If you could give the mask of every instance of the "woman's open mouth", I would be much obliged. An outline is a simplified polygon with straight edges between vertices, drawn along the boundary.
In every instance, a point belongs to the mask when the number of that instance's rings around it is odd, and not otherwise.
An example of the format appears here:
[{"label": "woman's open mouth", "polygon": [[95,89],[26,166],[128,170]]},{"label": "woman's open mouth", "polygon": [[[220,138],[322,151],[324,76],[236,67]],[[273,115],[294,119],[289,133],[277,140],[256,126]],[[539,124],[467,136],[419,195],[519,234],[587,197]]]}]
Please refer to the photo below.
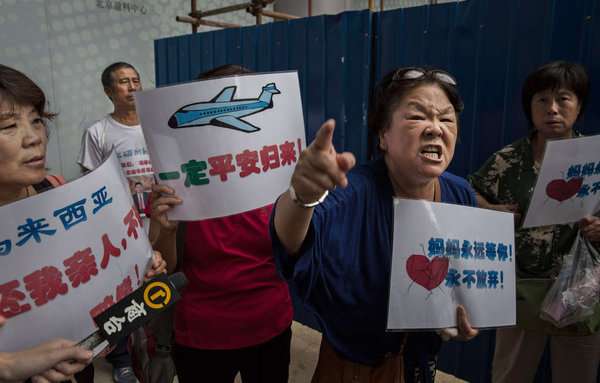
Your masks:
[{"label": "woman's open mouth", "polygon": [[441,160],[442,156],[442,151],[440,146],[434,145],[426,145],[420,152],[420,154],[425,157],[429,159],[436,160]]}]

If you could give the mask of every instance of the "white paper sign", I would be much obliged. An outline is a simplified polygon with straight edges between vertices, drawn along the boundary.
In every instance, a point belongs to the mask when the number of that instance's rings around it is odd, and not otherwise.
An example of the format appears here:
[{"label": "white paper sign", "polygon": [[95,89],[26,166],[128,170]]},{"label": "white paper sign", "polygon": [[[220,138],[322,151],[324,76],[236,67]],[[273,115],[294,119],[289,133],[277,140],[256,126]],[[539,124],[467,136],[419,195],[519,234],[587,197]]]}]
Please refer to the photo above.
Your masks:
[{"label": "white paper sign", "polygon": [[58,337],[79,341],[97,330],[92,318],[135,289],[143,281],[143,276],[152,263],[152,249],[133,207],[131,196],[117,156],[114,152],[99,168],[77,180],[49,191],[0,207],[0,314],[8,320],[0,330],[0,351],[15,351],[29,348]]},{"label": "white paper sign", "polygon": [[388,330],[413,329],[432,329],[456,326],[456,307],[461,304],[465,307],[470,324],[474,327],[481,328],[514,325],[516,321],[515,292],[514,222],[512,214],[470,207],[423,201],[394,199],[394,235],[388,323]]},{"label": "white paper sign", "polygon": [[594,213],[600,209],[600,135],[585,137],[580,137],[569,139],[547,141],[544,157],[533,195],[523,222],[524,228],[548,225],[570,223],[575,222],[586,216]]},{"label": "white paper sign", "polygon": [[168,184],[184,202],[169,212],[169,218],[176,220],[198,220],[230,215],[258,208],[272,203],[287,188],[300,152],[305,146],[305,134],[297,72],[280,72],[274,73],[228,77],[189,83],[135,93],[136,105],[158,182]]}]

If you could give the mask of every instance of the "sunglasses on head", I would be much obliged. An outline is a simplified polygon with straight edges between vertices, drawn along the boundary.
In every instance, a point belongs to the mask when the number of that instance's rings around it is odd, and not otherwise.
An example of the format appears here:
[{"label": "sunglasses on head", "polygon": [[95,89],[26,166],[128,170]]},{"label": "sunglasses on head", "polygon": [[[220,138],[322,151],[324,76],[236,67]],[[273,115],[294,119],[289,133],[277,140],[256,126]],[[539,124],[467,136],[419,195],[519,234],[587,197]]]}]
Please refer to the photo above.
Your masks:
[{"label": "sunglasses on head", "polygon": [[403,73],[401,72],[406,69],[400,69],[396,71],[391,81],[410,80],[415,80],[421,78],[427,74],[431,74],[439,81],[450,85],[457,86],[457,83],[454,77],[453,77],[448,73],[444,71],[435,69],[431,70],[428,70],[418,68],[410,69]]}]

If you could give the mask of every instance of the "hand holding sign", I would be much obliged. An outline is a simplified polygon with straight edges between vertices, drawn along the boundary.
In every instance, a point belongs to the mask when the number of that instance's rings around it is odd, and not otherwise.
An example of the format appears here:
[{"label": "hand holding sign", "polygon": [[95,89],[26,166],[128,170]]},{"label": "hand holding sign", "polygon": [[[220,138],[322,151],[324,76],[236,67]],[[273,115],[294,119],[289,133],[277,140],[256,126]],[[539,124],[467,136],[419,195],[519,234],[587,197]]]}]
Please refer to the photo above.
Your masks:
[{"label": "hand holding sign", "polygon": [[356,160],[353,154],[349,152],[337,153],[332,143],[333,134],[335,126],[335,121],[332,118],[323,124],[317,133],[313,142],[300,154],[298,162],[293,173],[291,183],[294,187],[298,199],[305,202],[312,202],[317,200],[323,195],[325,191],[334,189],[335,186],[346,187],[347,183],[346,174],[355,164]]},{"label": "hand holding sign", "polygon": [[162,257],[159,251],[153,251],[154,257],[152,267],[148,270],[144,276],[144,283],[145,283],[152,279],[160,274],[164,274],[168,271],[166,269],[167,265],[166,261]]},{"label": "hand holding sign", "polygon": [[150,207],[151,215],[152,219],[160,224],[161,227],[170,231],[175,231],[178,226],[178,221],[170,221],[167,217],[167,212],[173,209],[173,207],[181,204],[182,200],[173,196],[174,194],[174,190],[168,186],[163,184],[155,184],[153,188]]},{"label": "hand holding sign", "polygon": [[467,317],[466,311],[462,305],[458,305],[457,308],[457,323],[458,327],[454,327],[444,328],[436,331],[437,334],[441,336],[445,342],[451,338],[455,340],[463,341],[467,341],[472,339],[479,334],[479,330],[471,327]]},{"label": "hand holding sign", "polygon": [[600,217],[596,216],[586,216],[578,222],[581,234],[589,241],[594,242],[600,242]]}]

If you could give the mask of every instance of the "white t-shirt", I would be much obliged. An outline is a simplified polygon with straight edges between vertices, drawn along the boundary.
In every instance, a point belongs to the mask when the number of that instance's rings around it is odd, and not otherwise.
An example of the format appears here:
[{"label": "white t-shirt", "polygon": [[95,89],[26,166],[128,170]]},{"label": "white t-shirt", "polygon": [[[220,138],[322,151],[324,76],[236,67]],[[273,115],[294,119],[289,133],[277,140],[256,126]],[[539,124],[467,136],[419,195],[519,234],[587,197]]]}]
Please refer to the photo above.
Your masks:
[{"label": "white t-shirt", "polygon": [[141,125],[127,126],[116,121],[108,114],[107,116],[89,125],[84,132],[80,151],[77,161],[81,166],[91,170],[97,168],[114,147],[120,160],[124,172],[130,184],[131,194],[135,193],[135,182],[141,182],[145,190],[149,191],[153,184],[153,170],[142,130]]}]

